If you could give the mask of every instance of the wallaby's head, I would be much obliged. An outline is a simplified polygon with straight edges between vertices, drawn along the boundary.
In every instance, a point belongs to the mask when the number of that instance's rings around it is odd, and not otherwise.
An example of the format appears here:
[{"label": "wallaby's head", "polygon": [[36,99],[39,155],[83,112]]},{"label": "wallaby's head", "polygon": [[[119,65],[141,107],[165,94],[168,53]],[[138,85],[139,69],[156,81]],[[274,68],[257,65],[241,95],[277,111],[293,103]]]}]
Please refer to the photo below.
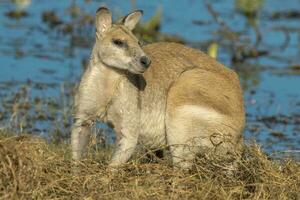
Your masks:
[{"label": "wallaby's head", "polygon": [[95,24],[96,22],[96,41],[94,49],[94,55],[103,62],[107,66],[123,70],[129,71],[135,74],[140,74],[144,72],[149,66],[151,61],[143,51],[137,38],[133,35],[132,31],[142,15],[142,11],[135,11],[122,18],[118,23],[114,24],[112,22],[112,15],[110,11],[106,7],[102,7],[97,10]]}]

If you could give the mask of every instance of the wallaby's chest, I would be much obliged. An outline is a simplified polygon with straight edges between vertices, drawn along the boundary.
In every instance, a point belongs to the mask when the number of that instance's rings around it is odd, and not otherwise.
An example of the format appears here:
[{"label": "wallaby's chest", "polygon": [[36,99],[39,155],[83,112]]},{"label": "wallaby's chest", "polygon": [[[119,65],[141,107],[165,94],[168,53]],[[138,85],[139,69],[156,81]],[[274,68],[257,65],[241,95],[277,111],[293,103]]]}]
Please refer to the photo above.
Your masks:
[{"label": "wallaby's chest", "polygon": [[142,105],[141,109],[140,130],[140,142],[144,145],[155,148],[166,143],[165,138],[165,105],[161,102],[156,102],[157,104],[148,107],[143,104]]},{"label": "wallaby's chest", "polygon": [[138,133],[132,133],[138,135],[140,143],[149,147],[156,147],[165,144],[165,114],[166,98],[163,92],[158,89],[154,89],[148,85],[143,91],[139,91],[135,86],[125,81],[120,84],[120,86],[114,98],[111,106],[108,113],[108,121],[112,122],[113,126],[118,138],[118,134],[122,134],[122,127],[129,125],[124,123],[131,123],[131,126],[137,126]]}]

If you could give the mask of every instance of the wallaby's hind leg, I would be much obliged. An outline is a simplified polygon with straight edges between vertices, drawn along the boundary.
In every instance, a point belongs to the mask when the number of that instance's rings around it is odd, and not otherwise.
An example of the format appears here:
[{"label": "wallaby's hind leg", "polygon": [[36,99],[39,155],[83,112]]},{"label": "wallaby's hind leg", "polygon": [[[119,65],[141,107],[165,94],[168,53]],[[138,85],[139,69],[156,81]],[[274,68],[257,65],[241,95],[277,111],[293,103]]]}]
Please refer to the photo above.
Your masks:
[{"label": "wallaby's hind leg", "polygon": [[[182,157],[181,159],[191,160],[195,157],[196,149],[203,150],[205,153],[209,151],[218,154],[227,154],[227,152],[234,151],[240,141],[239,139],[244,125],[244,113],[242,103],[242,97],[238,87],[238,80],[233,76],[227,77],[213,71],[207,71],[199,68],[185,71],[174,83],[169,90],[167,100],[166,120],[167,136],[167,141],[170,145],[174,145],[178,143],[184,144],[191,147],[183,147],[179,148],[173,147],[174,160],[175,164],[178,160],[177,156]],[[231,80],[235,80],[237,85],[233,86]]]},{"label": "wallaby's hind leg", "polygon": [[170,146],[174,165],[183,168],[190,168],[195,155],[202,149],[206,149],[207,153],[212,152],[217,155],[225,158],[229,152],[234,152],[237,146],[235,140],[230,133],[231,129],[226,128],[226,126],[222,127],[226,122],[225,117],[214,111],[201,106],[193,105],[185,105],[181,106],[166,110],[168,110],[166,123],[167,129],[167,141]]},{"label": "wallaby's hind leg", "polygon": [[196,105],[183,105],[174,107],[169,106],[167,110],[167,119],[166,123],[167,127],[167,140],[169,145],[171,145],[171,152],[173,159],[174,165],[183,168],[190,168],[197,152],[201,149],[207,148],[212,149],[214,146],[211,140],[211,136],[217,131],[216,127],[221,124],[222,124],[223,118],[220,114],[212,110],[202,106]]},{"label": "wallaby's hind leg", "polygon": [[193,159],[195,158],[195,145],[193,141],[193,137],[188,137],[190,136],[189,131],[189,121],[184,116],[177,112],[176,116],[171,116],[167,114],[166,122],[167,134],[167,140],[168,144],[170,147],[171,154],[174,167],[178,167],[183,169],[187,169],[191,168]]}]

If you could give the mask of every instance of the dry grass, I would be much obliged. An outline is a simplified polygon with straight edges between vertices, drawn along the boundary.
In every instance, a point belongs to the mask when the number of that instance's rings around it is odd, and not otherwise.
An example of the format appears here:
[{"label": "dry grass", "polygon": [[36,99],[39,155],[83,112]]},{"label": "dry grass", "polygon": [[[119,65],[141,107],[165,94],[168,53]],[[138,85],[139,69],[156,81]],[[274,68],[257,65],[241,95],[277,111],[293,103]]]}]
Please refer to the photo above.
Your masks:
[{"label": "dry grass", "polygon": [[97,151],[88,157],[90,158],[79,164],[81,170],[77,176],[71,173],[73,165],[70,159],[70,149],[68,145],[49,145],[44,140],[30,136],[23,136],[13,137],[0,133],[0,199],[282,199],[300,199],[300,164],[293,160],[271,161],[255,146],[245,147],[243,158],[238,164],[238,171],[232,174],[225,170],[226,166],[223,162],[209,156],[198,158],[196,167],[190,172],[171,169],[168,159],[156,162],[141,162],[141,156],[137,155],[133,161],[116,171],[108,171],[105,166],[110,155],[110,150]]}]

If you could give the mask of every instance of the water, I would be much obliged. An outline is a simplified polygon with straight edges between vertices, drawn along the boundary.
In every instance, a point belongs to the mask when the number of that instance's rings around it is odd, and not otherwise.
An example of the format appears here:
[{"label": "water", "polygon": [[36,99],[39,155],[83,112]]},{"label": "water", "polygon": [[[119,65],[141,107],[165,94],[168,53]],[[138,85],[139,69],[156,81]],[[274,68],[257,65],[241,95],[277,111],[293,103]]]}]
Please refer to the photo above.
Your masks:
[{"label": "water", "polygon": [[[83,15],[89,16],[94,14],[99,5],[106,5],[113,11],[115,19],[129,12],[133,7],[144,10],[143,22],[148,21],[158,10],[162,10],[161,32],[168,34],[176,35],[187,41],[189,45],[198,47],[205,51],[208,44],[214,41],[219,44],[218,55],[218,60],[238,71],[245,91],[245,102],[247,110],[247,127],[245,133],[246,139],[255,138],[267,152],[277,151],[300,150],[300,89],[299,69],[300,61],[300,17],[276,19],[270,17],[276,12],[300,11],[300,0],[287,0],[283,3],[279,0],[266,0],[263,5],[255,22],[259,28],[262,38],[257,49],[268,52],[268,55],[248,59],[238,63],[232,61],[232,57],[237,50],[237,46],[220,33],[222,27],[215,22],[207,6],[204,1],[188,0],[175,2],[170,0],[136,1],[123,1],[111,0],[104,3],[100,1],[56,1],[34,0],[25,8],[17,8],[15,4],[7,0],[0,0],[0,61],[1,65],[0,80],[0,95],[2,102],[0,106],[0,127],[4,127],[24,131],[29,131],[46,137],[57,134],[63,138],[69,138],[69,129],[71,121],[69,108],[72,103],[72,92],[82,73],[84,64],[89,56],[93,39],[94,27],[88,23],[79,23]],[[256,35],[247,18],[237,11],[234,0],[220,1],[222,0],[210,1],[213,9],[231,30],[240,33],[242,45],[254,46]],[[62,25],[51,27],[43,21],[42,16],[45,11],[53,11],[62,20],[72,26],[74,30],[72,34],[64,33],[66,26]],[[17,19],[6,16],[8,12],[17,9],[27,12],[28,16]],[[17,112],[13,107],[16,102],[21,103],[35,101],[34,106],[28,109],[28,114],[18,106]],[[80,11],[77,16],[71,15],[70,11],[74,10],[74,2]],[[35,117],[35,122],[28,122]]]}]

